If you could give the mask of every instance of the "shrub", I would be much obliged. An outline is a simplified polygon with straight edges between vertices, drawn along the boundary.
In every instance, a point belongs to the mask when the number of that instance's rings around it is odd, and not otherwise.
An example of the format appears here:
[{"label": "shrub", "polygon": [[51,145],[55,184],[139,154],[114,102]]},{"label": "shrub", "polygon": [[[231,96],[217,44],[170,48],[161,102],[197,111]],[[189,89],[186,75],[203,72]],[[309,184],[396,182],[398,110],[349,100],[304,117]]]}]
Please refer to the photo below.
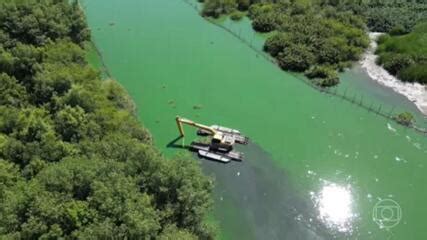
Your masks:
[{"label": "shrub", "polygon": [[412,114],[408,112],[403,112],[394,117],[395,120],[399,123],[406,126],[411,126],[414,122],[414,118]]},{"label": "shrub", "polygon": [[401,70],[398,75],[399,79],[409,82],[417,82],[423,84],[427,84],[427,63],[422,63],[424,64],[415,64]]},{"label": "shrub", "polygon": [[383,62],[383,67],[389,72],[394,75],[398,74],[401,70],[411,65],[412,64],[414,64],[414,61],[411,56],[409,56],[405,54],[395,54],[388,58]]},{"label": "shrub", "polygon": [[230,14],[230,19],[234,21],[238,21],[242,19],[245,15],[243,12],[237,11],[235,11]]},{"label": "shrub", "polygon": [[322,87],[329,87],[337,85],[339,82],[339,78],[336,71],[330,67],[324,66],[320,66],[316,65],[305,72],[305,74],[308,78],[313,79],[314,83]]},{"label": "shrub", "polygon": [[290,41],[284,33],[278,33],[268,38],[265,43],[263,49],[267,52],[272,56],[275,57],[281,52],[283,52],[284,48],[288,46]]},{"label": "shrub", "polygon": [[308,68],[315,63],[315,56],[306,45],[300,44],[292,44],[294,43],[288,45],[283,51],[278,54],[278,62],[281,68],[287,70],[300,71],[304,71]]},{"label": "shrub", "polygon": [[336,74],[333,76],[329,76],[323,79],[319,79],[319,80],[315,82],[318,85],[322,87],[331,87],[336,85],[339,84],[339,79],[337,75]]},{"label": "shrub", "polygon": [[255,30],[259,32],[270,32],[274,30],[276,26],[274,17],[270,15],[261,15],[259,16],[258,16],[253,20],[252,25]]},{"label": "shrub", "polygon": [[230,13],[236,9],[237,7],[237,3],[233,0],[208,0],[210,1],[205,1],[202,11],[202,15],[217,18],[221,15]]}]

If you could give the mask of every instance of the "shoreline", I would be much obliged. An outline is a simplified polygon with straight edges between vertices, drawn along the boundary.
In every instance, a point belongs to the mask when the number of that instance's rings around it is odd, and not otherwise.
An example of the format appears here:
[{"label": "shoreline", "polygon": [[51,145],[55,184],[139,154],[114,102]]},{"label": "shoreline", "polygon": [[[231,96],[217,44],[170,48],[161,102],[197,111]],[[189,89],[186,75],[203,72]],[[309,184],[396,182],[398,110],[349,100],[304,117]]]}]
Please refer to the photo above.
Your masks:
[{"label": "shoreline", "polygon": [[370,32],[369,37],[371,41],[370,46],[364,54],[362,58],[359,62],[362,68],[369,76],[372,80],[377,82],[382,85],[392,89],[394,91],[404,96],[409,100],[414,103],[421,113],[427,116],[427,86],[422,85],[418,83],[414,83],[402,82],[396,77],[387,72],[384,68],[376,64],[377,55],[375,55],[375,51],[377,47],[376,39],[383,33],[374,32]]}]

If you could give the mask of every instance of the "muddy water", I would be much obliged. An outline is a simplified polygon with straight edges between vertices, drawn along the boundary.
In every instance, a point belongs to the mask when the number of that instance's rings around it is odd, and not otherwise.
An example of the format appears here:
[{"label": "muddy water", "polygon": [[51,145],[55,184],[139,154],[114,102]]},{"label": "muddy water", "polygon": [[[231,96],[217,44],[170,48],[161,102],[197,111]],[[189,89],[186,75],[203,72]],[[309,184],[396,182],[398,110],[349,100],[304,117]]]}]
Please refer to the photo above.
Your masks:
[{"label": "muddy water", "polygon": [[[222,239],[427,239],[424,221],[427,211],[424,205],[427,199],[425,166],[427,159],[427,138],[336,98],[322,94],[308,87],[294,76],[283,72],[226,32],[202,19],[186,4],[179,0],[86,0],[84,4],[94,39],[111,73],[129,92],[138,106],[140,119],[153,134],[157,146],[167,155],[174,155],[180,150],[166,147],[178,135],[173,117],[179,115],[207,124],[219,124],[241,130],[252,139],[253,144],[240,148],[246,155],[246,161],[227,165],[201,160],[205,173],[216,176],[217,183],[213,216],[221,228]],[[259,36],[252,32],[247,21],[232,26],[245,35],[259,41]],[[362,75],[350,71],[344,74],[345,81],[358,83]],[[385,199],[392,199],[398,206],[375,205]],[[373,220],[373,213],[380,213],[384,221],[379,224]],[[185,140],[186,144],[192,140],[192,132],[187,129],[189,134]],[[380,95],[375,95],[372,99],[381,103]],[[396,220],[396,226],[389,227]]]},{"label": "muddy water", "polygon": [[[312,206],[311,200],[300,197],[286,171],[273,165],[271,156],[257,145],[250,143],[245,150],[246,157],[243,163],[235,162],[225,165],[212,161],[202,160],[205,172],[216,179],[215,208],[218,209],[217,216],[222,222],[223,230],[229,234],[228,238],[233,239],[330,239],[334,237],[317,218],[317,212]],[[230,211],[228,207],[239,208],[230,212],[237,212],[237,216],[228,217]]]}]

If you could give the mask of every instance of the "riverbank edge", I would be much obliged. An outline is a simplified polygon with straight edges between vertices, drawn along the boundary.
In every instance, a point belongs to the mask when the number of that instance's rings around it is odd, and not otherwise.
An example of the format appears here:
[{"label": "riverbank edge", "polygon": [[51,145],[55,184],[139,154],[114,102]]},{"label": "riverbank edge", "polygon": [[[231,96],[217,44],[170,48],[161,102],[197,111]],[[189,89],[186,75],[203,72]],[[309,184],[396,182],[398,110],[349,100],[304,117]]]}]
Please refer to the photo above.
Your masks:
[{"label": "riverbank edge", "polygon": [[404,96],[413,103],[420,111],[422,113],[427,117],[427,86],[417,83],[412,83],[404,82],[400,80],[396,77],[387,72],[382,66],[377,65],[376,60],[379,56],[374,53],[378,46],[377,41],[378,37],[379,37],[385,33],[374,32],[370,32],[369,37],[371,42],[369,48],[367,49],[359,62],[363,70],[368,74],[371,79],[388,88]]},{"label": "riverbank edge", "polygon": [[[84,49],[86,53],[86,61],[94,68],[100,71],[101,73],[102,78],[114,79],[113,75],[112,74],[106,64],[101,51],[100,51],[93,40],[86,42]],[[95,56],[96,60],[94,59],[95,61],[99,63],[99,66],[95,63],[90,60],[89,56],[92,51]]]},{"label": "riverbank edge", "polygon": [[[363,102],[363,99],[357,99],[353,97],[346,95],[346,92],[340,93],[336,87],[326,88],[321,87],[315,84],[310,80],[303,76],[295,77],[300,80],[308,86],[322,93],[330,95],[335,97],[340,98],[350,103],[360,107],[370,112],[372,112],[384,118],[394,122],[399,125],[405,127],[412,129],[419,133],[427,136],[427,129],[417,126],[415,123],[410,125],[404,125],[400,123],[396,117],[393,112],[394,108],[388,113],[383,113],[381,108],[378,109],[374,107]],[[230,34],[238,40],[248,47],[258,55],[262,56],[266,60],[270,62],[280,68],[277,61],[269,55],[263,51],[258,49],[248,41],[232,30],[223,25],[214,19],[209,17],[204,17],[200,15],[200,10],[196,2],[196,5],[188,0],[180,0],[186,4],[197,12],[199,16],[208,22]],[[298,73],[286,71],[288,73],[295,76]]]},{"label": "riverbank edge", "polygon": [[[109,79],[115,81],[120,84],[113,76],[106,64],[102,53],[96,45],[93,39],[87,42],[84,49],[86,56],[86,60],[90,66],[97,70],[101,72],[101,75],[105,76],[105,80]],[[204,222],[214,229],[214,235],[219,239],[230,239],[228,238],[224,238],[224,236],[227,236],[227,233],[221,230],[219,220],[215,216],[212,208],[205,217]],[[93,51],[96,59],[90,60],[88,56],[92,50]],[[200,167],[206,177],[211,177],[204,172],[202,166]],[[212,192],[211,196],[214,202],[215,201],[214,197],[214,193]],[[137,120],[141,123],[141,118]],[[190,153],[189,156],[193,158],[193,157]],[[100,63],[99,66],[96,62]]]}]

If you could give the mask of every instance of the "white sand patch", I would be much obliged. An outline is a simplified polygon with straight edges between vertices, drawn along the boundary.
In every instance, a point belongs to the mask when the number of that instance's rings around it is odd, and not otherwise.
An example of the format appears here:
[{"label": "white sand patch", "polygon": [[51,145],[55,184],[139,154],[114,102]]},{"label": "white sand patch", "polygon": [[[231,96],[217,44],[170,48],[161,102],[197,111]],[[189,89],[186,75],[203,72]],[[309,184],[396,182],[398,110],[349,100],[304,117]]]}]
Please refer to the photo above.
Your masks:
[{"label": "white sand patch", "polygon": [[374,54],[375,50],[377,47],[376,39],[383,33],[371,32],[369,36],[371,40],[371,43],[369,48],[364,55],[360,63],[362,67],[368,74],[372,79],[387,87],[392,88],[396,92],[403,95],[415,104],[421,112],[427,115],[427,86],[422,85],[418,83],[412,83],[402,82],[392,75],[388,73],[385,69],[380,66],[376,64],[377,55]]}]

